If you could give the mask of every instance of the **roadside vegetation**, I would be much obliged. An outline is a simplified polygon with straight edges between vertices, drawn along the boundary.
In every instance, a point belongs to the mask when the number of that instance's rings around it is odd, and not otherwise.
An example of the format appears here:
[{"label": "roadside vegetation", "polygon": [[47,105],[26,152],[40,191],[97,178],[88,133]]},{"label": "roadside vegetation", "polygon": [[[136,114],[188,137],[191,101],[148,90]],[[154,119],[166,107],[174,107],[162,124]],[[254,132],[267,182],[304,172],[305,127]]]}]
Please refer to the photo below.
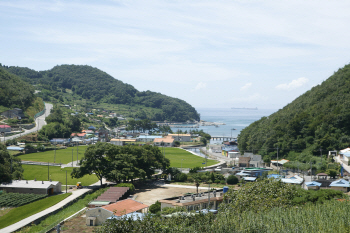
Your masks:
[{"label": "roadside vegetation", "polygon": [[26,205],[12,209],[10,211],[0,218],[0,229],[4,228],[30,216],[37,213],[42,211],[52,206],[68,197],[72,193],[66,193],[68,194],[64,194],[52,196],[36,201]]}]

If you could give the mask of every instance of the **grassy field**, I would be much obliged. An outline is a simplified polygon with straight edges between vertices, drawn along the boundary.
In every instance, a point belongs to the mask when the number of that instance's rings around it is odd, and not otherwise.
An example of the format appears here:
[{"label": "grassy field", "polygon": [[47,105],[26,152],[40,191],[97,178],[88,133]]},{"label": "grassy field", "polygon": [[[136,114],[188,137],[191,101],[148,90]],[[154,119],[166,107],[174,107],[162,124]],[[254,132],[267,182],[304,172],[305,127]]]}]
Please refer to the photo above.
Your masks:
[{"label": "grassy field", "polygon": [[[27,154],[17,157],[24,161],[48,162],[53,163],[54,163],[55,150],[51,150],[51,151],[40,152]],[[68,147],[70,148],[56,150],[56,158],[55,162],[58,163],[67,164],[71,162],[72,160],[72,148],[73,150],[73,161],[77,161],[77,147]],[[88,146],[79,146],[78,151],[78,158],[79,160],[83,158],[85,151]]]},{"label": "grassy field", "polygon": [[4,228],[32,215],[42,211],[52,206],[61,201],[70,195],[72,194],[70,193],[66,193],[68,194],[57,195],[46,198],[26,205],[12,209],[7,213],[0,218],[0,229]]},{"label": "grassy field", "polygon": [[[165,157],[169,159],[171,164],[169,165],[172,167],[176,167],[181,168],[181,162],[182,164],[182,168],[191,168],[199,166],[200,167],[204,167],[205,165],[205,158],[191,154],[191,153],[184,150],[183,149],[175,148],[164,147],[164,153]],[[207,166],[213,165],[218,163],[218,161],[217,161],[209,159],[207,161]],[[158,148],[162,151],[163,149],[162,147]]]},{"label": "grassy field", "polygon": [[[49,171],[50,179],[53,181],[60,181],[64,186],[66,183],[66,172],[64,171],[67,171],[67,177],[68,185],[75,185],[78,183],[76,182],[81,182],[83,186],[87,186],[92,184],[98,181],[98,179],[95,174],[90,175],[86,175],[82,178],[76,179],[72,179],[70,175],[71,171],[72,173],[73,168],[69,167],[63,169],[59,167],[50,166]],[[48,166],[34,165],[22,165],[22,166],[24,170],[24,178],[22,179],[30,180],[34,180],[35,178],[39,181],[48,181]]]}]

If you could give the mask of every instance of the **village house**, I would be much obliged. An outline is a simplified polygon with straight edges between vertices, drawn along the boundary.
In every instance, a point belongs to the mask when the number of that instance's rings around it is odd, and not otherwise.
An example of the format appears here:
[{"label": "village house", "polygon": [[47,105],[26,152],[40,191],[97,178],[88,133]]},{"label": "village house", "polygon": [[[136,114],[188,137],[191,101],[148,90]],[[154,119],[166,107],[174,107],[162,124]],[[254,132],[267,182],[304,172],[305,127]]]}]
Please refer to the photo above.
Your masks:
[{"label": "village house", "polygon": [[4,133],[11,132],[11,126],[7,125],[0,125],[0,133]]},{"label": "village house", "polygon": [[167,137],[159,138],[155,138],[154,141],[154,145],[157,146],[173,147],[174,145],[174,141],[176,140],[170,136],[165,136]]},{"label": "village house", "polygon": [[122,146],[126,145],[126,143],[136,143],[136,139],[112,139],[111,138],[110,143],[115,145]]},{"label": "village house", "polygon": [[86,225],[90,226],[94,226],[103,224],[107,219],[113,216],[119,217],[128,214],[136,212],[141,213],[147,213],[148,209],[149,206],[131,199],[124,199],[126,200],[119,201],[109,205],[88,209],[86,212]]},{"label": "village house", "polygon": [[141,136],[137,137],[136,141],[141,142],[153,142],[154,140],[154,139],[158,138],[162,138],[162,136],[150,135],[139,135]]},{"label": "village house", "polygon": [[171,137],[176,141],[187,142],[191,142],[191,134],[169,134],[167,135]]}]

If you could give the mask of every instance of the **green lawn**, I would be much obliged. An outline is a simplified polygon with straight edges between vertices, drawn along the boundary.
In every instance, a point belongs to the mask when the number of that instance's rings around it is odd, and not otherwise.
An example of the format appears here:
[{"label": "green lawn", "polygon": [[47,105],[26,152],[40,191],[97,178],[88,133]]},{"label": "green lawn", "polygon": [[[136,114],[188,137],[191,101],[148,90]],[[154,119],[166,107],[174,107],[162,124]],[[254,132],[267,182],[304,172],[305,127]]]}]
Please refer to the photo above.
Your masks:
[{"label": "green lawn", "polygon": [[[72,179],[70,175],[71,171],[72,173],[73,168],[69,167],[63,169],[59,167],[50,166],[49,168],[49,172],[50,178],[52,181],[60,181],[64,186],[66,183],[66,172],[64,171],[67,171],[67,177],[68,185],[75,185],[78,183],[76,182],[81,182],[83,186],[87,186],[92,184],[98,181],[98,179],[95,174],[90,175],[86,175],[82,178],[76,179]],[[34,180],[36,177],[36,180],[40,181],[45,180],[43,181],[48,181],[48,166],[34,165],[22,165],[22,166],[24,170],[23,179],[30,180]]]},{"label": "green lawn", "polygon": [[4,228],[30,216],[37,213],[42,211],[52,206],[61,201],[70,195],[72,194],[70,193],[66,193],[68,194],[64,194],[52,196],[23,206],[12,209],[10,211],[0,218],[0,229]]},{"label": "green lawn", "polygon": [[[174,148],[164,147],[164,152],[165,157],[169,159],[171,164],[169,165],[172,167],[176,167],[181,168],[181,161],[182,163],[182,168],[191,168],[199,166],[199,167],[203,167],[206,165],[201,163],[205,163],[205,158],[191,154],[191,153],[182,149],[176,148]],[[213,165],[218,163],[218,161],[217,161],[209,159],[207,161],[207,166]],[[162,146],[158,148],[162,151],[163,150]]]},{"label": "green lawn", "polygon": [[[47,162],[54,163],[55,150],[51,150],[50,151],[40,152],[27,154],[19,156],[18,157],[22,160],[26,161]],[[67,164],[71,162],[72,160],[72,149],[73,151],[73,161],[77,161],[77,147],[68,147],[70,148],[56,150],[56,158],[55,162],[58,163]],[[78,151],[78,158],[79,160],[83,158],[85,151],[88,146],[79,146]]]}]

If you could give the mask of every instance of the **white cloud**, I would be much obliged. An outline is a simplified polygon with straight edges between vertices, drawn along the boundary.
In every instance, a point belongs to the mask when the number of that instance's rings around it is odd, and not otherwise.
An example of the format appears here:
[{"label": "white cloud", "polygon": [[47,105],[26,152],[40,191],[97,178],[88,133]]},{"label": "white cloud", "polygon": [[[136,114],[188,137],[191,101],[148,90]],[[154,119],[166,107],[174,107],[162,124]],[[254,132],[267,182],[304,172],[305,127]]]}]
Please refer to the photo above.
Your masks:
[{"label": "white cloud", "polygon": [[240,88],[241,91],[245,90],[252,86],[252,83],[250,82],[246,84]]},{"label": "white cloud", "polygon": [[276,89],[281,90],[292,90],[302,86],[306,84],[309,80],[307,78],[303,77],[296,79],[291,81],[290,83],[280,84],[276,86]]},{"label": "white cloud", "polygon": [[201,82],[199,83],[198,83],[194,89],[196,91],[206,88],[207,84],[202,82]]}]

